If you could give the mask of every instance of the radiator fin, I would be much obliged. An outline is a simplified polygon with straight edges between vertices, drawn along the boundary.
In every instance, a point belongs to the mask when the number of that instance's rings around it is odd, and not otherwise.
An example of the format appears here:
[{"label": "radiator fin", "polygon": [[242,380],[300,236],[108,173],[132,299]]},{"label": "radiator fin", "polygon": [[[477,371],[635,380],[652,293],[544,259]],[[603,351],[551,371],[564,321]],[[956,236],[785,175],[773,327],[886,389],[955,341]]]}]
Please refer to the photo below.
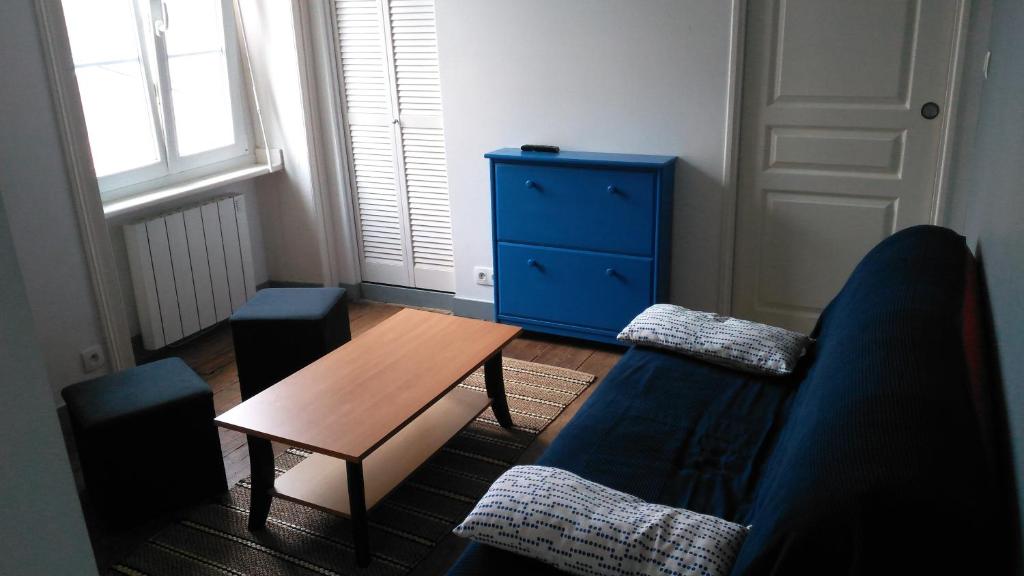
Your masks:
[{"label": "radiator fin", "polygon": [[144,346],[148,350],[158,349],[196,333],[226,319],[255,294],[252,247],[249,236],[244,197],[236,195],[125,226],[124,231]]}]

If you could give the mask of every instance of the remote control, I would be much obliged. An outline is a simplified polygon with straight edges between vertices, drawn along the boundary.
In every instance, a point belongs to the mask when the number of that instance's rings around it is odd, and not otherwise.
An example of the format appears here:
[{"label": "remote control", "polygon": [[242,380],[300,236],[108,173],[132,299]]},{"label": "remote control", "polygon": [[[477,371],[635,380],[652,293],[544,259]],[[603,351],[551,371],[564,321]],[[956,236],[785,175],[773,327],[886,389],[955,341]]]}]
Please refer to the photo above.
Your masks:
[{"label": "remote control", "polygon": [[528,152],[539,152],[558,153],[560,149],[558,146],[550,145],[528,144],[521,146],[521,151]]}]

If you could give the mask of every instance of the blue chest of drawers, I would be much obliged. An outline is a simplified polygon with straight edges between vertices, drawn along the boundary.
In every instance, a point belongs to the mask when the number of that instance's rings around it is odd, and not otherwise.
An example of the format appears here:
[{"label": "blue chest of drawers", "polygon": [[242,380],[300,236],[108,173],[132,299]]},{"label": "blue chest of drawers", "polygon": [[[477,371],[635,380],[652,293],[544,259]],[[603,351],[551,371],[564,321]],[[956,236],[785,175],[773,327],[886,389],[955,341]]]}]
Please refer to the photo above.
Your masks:
[{"label": "blue chest of drawers", "polygon": [[515,324],[531,330],[613,343],[618,332],[645,307],[668,298],[669,261],[675,157],[577,152],[544,153],[502,149],[484,155],[490,162],[496,317],[499,322]]}]

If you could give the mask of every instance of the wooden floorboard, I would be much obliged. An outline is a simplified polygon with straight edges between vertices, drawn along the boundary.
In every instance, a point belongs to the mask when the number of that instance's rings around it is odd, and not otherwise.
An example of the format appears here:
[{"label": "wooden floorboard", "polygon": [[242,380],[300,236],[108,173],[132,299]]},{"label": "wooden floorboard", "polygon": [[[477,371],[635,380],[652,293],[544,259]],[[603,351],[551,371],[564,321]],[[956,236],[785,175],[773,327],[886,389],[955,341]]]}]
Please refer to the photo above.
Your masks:
[{"label": "wooden floorboard", "polygon": [[529,361],[533,361],[546,350],[548,343],[543,340],[534,337],[530,335],[524,335],[508,344],[503,351],[503,355],[520,360]]},{"label": "wooden floorboard", "polygon": [[546,349],[533,360],[535,362],[577,370],[594,352],[593,349],[565,342],[553,342],[548,345]]},{"label": "wooden floorboard", "polygon": [[[581,406],[621,356],[622,349],[572,339],[524,334],[506,346],[503,353],[506,357],[535,362],[591,373],[598,379],[541,433],[520,459],[521,464],[534,462]],[[215,412],[220,414],[241,402],[230,327],[222,325],[183,344],[156,354],[145,355],[141,360],[147,361],[169,356],[179,356],[209,383],[214,393]],[[249,476],[249,456],[244,434],[222,428],[219,432],[225,469],[230,486]],[[352,335],[356,338],[402,309],[401,306],[363,301],[349,302],[349,317]],[[466,545],[463,539],[450,535],[439,543],[431,553],[411,574],[418,576],[444,574]],[[275,454],[280,454],[287,447],[274,443]]]}]

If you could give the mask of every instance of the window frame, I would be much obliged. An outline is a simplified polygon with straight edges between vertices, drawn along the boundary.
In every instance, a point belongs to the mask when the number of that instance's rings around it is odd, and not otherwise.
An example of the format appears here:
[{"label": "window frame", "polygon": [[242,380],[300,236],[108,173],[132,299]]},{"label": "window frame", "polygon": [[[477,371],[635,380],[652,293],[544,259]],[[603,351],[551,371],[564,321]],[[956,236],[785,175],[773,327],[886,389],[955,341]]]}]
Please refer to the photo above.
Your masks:
[{"label": "window frame", "polygon": [[[250,117],[251,106],[245,88],[247,82],[243,72],[237,24],[235,18],[233,0],[220,0],[229,96],[231,101],[234,141],[229,145],[185,156],[179,155],[165,34],[158,32],[157,24],[163,17],[164,0],[130,0],[136,23],[143,77],[146,84],[159,160],[147,165],[97,178],[101,198],[106,202],[123,198],[150,189],[156,189],[196,176],[231,167],[236,168],[244,159],[254,164],[253,133]],[[73,71],[77,76],[77,65]]]}]

